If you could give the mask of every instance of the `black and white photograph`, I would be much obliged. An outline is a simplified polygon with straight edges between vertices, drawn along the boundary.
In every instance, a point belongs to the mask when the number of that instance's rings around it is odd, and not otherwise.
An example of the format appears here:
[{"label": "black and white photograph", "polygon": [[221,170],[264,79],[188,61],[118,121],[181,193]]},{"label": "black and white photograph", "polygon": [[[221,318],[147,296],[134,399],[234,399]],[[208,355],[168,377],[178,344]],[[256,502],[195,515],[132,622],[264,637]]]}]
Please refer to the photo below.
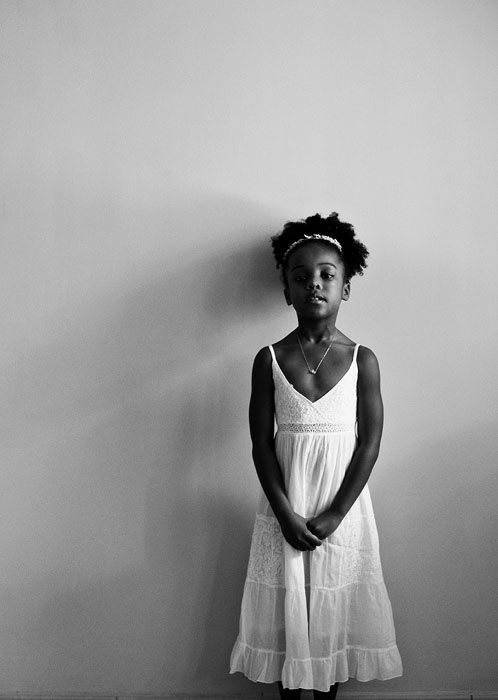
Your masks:
[{"label": "black and white photograph", "polygon": [[0,0],[0,393],[2,409],[0,451],[0,700],[498,700],[498,310],[498,0]]}]

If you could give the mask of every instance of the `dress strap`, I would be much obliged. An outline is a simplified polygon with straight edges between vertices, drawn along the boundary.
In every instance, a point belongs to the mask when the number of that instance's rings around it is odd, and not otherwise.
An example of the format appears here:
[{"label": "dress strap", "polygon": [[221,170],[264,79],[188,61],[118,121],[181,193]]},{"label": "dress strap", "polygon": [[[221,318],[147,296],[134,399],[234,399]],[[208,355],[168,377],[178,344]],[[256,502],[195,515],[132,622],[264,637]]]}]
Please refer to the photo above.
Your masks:
[{"label": "dress strap", "polygon": [[273,362],[276,362],[276,359],[274,349],[272,345],[270,345],[268,346]]}]

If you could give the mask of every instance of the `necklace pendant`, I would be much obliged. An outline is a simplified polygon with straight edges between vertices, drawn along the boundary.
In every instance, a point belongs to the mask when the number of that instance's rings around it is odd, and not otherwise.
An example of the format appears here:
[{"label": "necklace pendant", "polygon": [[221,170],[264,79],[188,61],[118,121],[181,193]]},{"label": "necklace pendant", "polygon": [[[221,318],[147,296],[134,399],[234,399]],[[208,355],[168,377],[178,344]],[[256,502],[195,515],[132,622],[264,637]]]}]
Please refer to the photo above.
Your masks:
[{"label": "necklace pendant", "polygon": [[334,340],[335,334],[335,330],[328,346],[322,356],[316,367],[312,369],[309,364],[303,349],[300,337],[297,331],[297,338],[302,355],[307,367],[309,374],[315,375],[324,360],[326,356],[330,350]]}]

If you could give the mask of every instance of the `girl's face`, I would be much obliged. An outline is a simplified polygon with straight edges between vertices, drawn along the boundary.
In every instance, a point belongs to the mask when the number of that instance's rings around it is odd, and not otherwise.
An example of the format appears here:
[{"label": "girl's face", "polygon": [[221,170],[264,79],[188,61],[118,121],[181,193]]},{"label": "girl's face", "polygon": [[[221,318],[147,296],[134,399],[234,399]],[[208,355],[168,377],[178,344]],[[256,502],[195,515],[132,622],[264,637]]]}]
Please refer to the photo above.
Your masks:
[{"label": "girl's face", "polygon": [[349,298],[350,288],[350,282],[345,280],[345,268],[339,253],[335,247],[329,244],[318,241],[311,241],[300,246],[290,254],[285,266],[285,282],[284,293],[288,304],[293,306],[299,317],[319,320],[336,316],[341,302]]}]

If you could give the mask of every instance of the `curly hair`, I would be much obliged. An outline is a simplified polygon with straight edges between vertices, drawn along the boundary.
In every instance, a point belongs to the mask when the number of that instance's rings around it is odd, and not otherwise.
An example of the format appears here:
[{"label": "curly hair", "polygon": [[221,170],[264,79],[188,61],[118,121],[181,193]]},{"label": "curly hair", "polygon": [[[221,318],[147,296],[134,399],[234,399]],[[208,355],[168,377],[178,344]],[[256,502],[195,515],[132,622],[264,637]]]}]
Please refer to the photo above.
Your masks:
[{"label": "curly hair", "polygon": [[[282,232],[270,238],[277,268],[282,267],[284,278],[285,274],[286,254],[290,246],[306,236],[326,236],[336,239],[342,248],[340,254],[345,270],[345,278],[348,282],[356,274],[361,275],[367,266],[366,262],[369,252],[363,243],[357,239],[353,226],[349,223],[340,221],[337,213],[333,212],[330,216],[324,218],[319,213],[299,221],[285,223]],[[299,247],[308,241],[304,240],[295,247]]]}]

